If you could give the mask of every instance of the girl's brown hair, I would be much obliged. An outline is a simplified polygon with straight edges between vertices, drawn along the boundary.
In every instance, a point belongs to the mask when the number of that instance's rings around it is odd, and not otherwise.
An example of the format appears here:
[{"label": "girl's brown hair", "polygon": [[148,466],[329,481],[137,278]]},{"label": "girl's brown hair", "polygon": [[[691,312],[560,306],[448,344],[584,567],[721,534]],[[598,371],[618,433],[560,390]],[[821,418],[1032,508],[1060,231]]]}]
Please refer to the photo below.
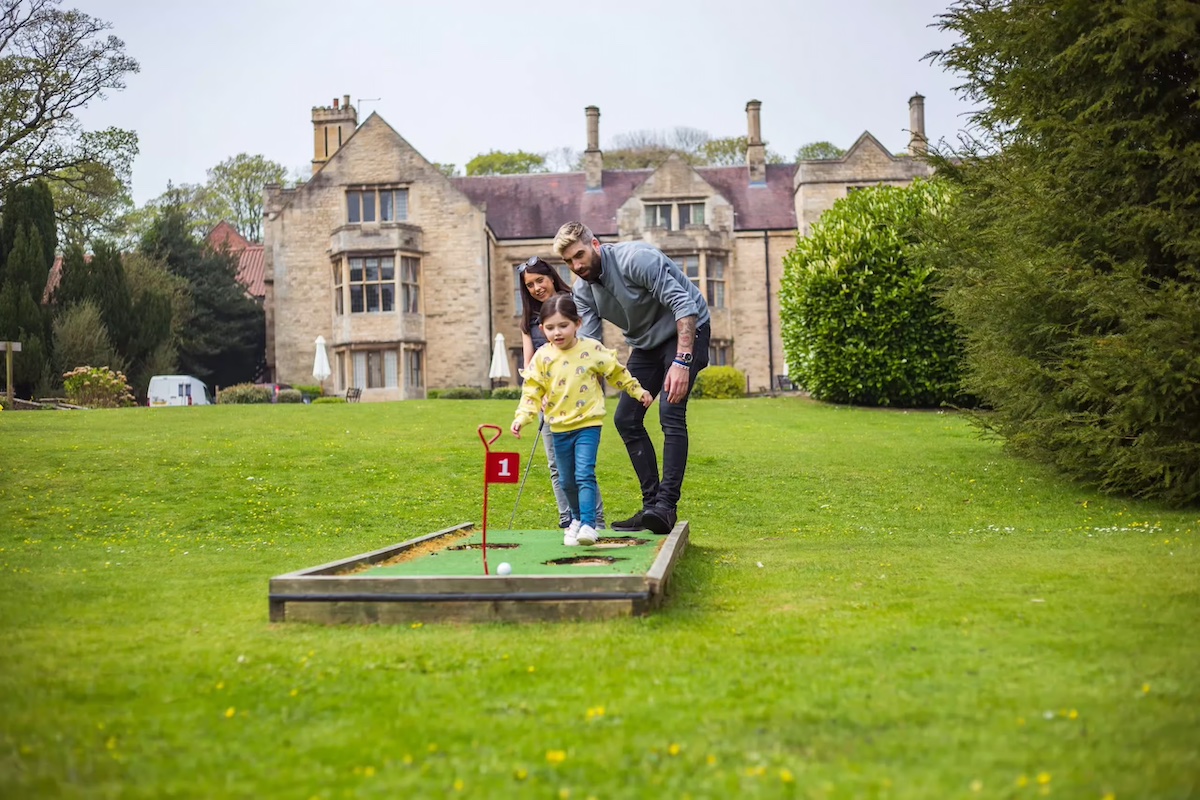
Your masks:
[{"label": "girl's brown hair", "polygon": [[568,292],[553,295],[542,304],[541,317],[543,321],[551,316],[560,315],[576,323],[581,322],[581,317],[572,294]]}]

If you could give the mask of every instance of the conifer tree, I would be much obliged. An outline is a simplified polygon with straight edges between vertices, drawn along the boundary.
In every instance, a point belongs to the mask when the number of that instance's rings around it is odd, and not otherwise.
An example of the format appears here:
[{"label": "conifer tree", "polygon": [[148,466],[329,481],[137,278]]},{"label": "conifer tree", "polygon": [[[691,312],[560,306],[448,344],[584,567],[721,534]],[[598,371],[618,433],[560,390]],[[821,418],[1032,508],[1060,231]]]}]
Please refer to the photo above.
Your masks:
[{"label": "conifer tree", "polygon": [[986,421],[1014,450],[1052,463],[1068,474],[1107,490],[1186,504],[1200,501],[1200,196],[1200,4],[1129,0],[960,0],[941,18],[940,27],[961,37],[958,43],[932,57],[965,77],[961,92],[980,109],[973,117],[972,138],[939,162],[943,176],[960,184],[960,199],[938,232],[932,254],[950,286],[943,300],[967,335],[967,387],[996,410]]}]

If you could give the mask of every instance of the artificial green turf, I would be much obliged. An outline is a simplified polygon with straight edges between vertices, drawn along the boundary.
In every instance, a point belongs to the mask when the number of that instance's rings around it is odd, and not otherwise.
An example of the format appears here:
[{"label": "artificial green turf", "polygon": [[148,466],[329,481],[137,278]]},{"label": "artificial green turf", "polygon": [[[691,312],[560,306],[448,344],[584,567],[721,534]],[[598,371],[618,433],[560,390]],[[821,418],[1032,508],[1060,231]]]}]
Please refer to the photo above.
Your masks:
[{"label": "artificial green turf", "polygon": [[[495,574],[496,567],[502,562],[511,564],[513,575],[555,575],[564,576],[605,574],[634,575],[647,573],[664,539],[647,532],[636,536],[603,532],[597,546],[564,546],[562,530],[550,530],[497,530],[488,532],[488,562],[490,574]],[[449,576],[483,575],[482,530],[455,542],[448,547],[426,553],[414,559],[384,566],[375,566],[357,573],[362,575]],[[625,546],[604,546],[606,541],[613,544],[629,540],[642,542]],[[591,563],[601,560],[605,563]]]},{"label": "artificial green turf", "polygon": [[[268,623],[268,579],[480,517],[483,453],[475,426],[511,420],[512,401],[431,401],[379,404],[232,406],[81,412],[0,413],[0,798],[416,798],[420,797],[775,798],[1184,798],[1200,796],[1200,513],[1101,495],[1010,456],[957,415],[852,409],[791,398],[697,401],[690,406],[691,456],[680,509],[692,531],[665,606],[647,617],[585,623],[330,627]],[[610,420],[601,439],[598,474],[611,519],[636,511],[638,485]],[[557,517],[542,456],[529,474],[514,528],[550,527]],[[518,487],[492,487],[493,520],[509,521]]]}]

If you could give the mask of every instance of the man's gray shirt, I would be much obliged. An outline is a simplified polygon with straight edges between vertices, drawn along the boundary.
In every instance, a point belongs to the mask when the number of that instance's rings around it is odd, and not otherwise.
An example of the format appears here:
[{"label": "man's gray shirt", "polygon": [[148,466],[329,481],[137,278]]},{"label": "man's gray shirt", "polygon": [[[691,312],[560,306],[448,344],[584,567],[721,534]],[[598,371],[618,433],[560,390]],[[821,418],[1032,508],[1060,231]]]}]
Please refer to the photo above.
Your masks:
[{"label": "man's gray shirt", "polygon": [[641,241],[600,245],[601,277],[595,285],[582,279],[575,282],[574,293],[582,321],[581,335],[601,341],[601,319],[614,323],[624,331],[627,343],[635,349],[653,349],[677,334],[676,320],[695,315],[697,328],[709,322],[710,313],[703,295],[676,264],[656,248]]}]

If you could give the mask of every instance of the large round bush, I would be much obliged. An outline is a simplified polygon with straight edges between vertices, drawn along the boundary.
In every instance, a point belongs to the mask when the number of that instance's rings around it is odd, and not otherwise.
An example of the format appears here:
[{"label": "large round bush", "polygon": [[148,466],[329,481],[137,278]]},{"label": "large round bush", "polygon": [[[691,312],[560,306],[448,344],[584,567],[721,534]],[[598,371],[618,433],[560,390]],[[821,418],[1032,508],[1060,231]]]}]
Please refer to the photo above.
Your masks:
[{"label": "large round bush", "polygon": [[858,191],[837,202],[785,257],[780,299],[784,345],[790,375],[818,400],[878,406],[929,407],[961,401],[959,386],[961,351],[957,330],[935,301],[935,271],[920,259],[915,248],[918,225],[949,204],[949,190],[938,181],[917,181],[908,187],[875,187]]}]

